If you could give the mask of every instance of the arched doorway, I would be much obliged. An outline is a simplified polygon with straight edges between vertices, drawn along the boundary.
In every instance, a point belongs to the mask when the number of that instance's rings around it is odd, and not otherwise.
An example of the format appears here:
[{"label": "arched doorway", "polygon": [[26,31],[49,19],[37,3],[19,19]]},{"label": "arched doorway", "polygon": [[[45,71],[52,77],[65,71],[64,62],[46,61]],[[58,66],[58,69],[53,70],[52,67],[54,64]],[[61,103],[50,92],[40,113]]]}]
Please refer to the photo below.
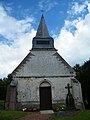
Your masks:
[{"label": "arched doorway", "polygon": [[51,110],[52,108],[52,102],[51,89],[51,85],[47,82],[42,82],[40,85],[39,92],[40,90],[40,109],[43,110]]}]

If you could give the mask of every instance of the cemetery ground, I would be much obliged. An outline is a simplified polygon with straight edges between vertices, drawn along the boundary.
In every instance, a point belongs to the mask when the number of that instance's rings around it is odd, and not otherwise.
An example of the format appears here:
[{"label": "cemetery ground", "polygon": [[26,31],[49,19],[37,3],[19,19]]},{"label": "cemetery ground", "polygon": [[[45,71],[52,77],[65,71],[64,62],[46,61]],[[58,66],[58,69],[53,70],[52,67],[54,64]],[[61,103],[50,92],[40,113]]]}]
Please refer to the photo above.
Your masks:
[{"label": "cemetery ground", "polygon": [[0,110],[0,120],[17,120],[15,119],[20,118],[31,113],[26,112],[18,111],[10,111]]},{"label": "cemetery ground", "polygon": [[84,111],[79,111],[74,114],[69,115],[71,114],[67,115],[66,115],[64,116],[65,115],[61,116],[59,115],[61,114],[57,115],[53,114],[50,119],[51,120],[90,120],[90,110],[82,110]]},{"label": "cemetery ground", "polygon": [[90,110],[82,110],[74,112],[68,112],[69,114],[64,113],[63,115],[62,112],[64,111],[56,112],[53,114],[49,115],[45,114],[47,115],[41,115],[39,111],[35,112],[27,112],[23,111],[25,112],[21,111],[8,111],[4,110],[4,106],[3,108],[4,104],[4,101],[1,101],[0,99],[0,120],[90,120]]},{"label": "cemetery ground", "polygon": [[[39,112],[35,112],[34,113],[32,112],[15,111],[10,111],[0,110],[0,120],[24,120],[22,119],[27,120],[41,120],[41,119],[38,119],[37,116],[38,116],[41,114]],[[50,115],[49,118],[50,119],[42,119],[43,120],[90,120],[90,110],[82,110],[84,111],[80,111],[76,112],[76,114],[67,115],[63,116],[65,115],[61,116],[60,117],[60,113],[59,116],[55,114]],[[33,117],[32,118],[32,119],[28,119],[30,118],[29,117],[31,118],[32,117],[31,116],[35,116],[37,117],[36,118],[34,117],[34,119],[33,118]]]}]

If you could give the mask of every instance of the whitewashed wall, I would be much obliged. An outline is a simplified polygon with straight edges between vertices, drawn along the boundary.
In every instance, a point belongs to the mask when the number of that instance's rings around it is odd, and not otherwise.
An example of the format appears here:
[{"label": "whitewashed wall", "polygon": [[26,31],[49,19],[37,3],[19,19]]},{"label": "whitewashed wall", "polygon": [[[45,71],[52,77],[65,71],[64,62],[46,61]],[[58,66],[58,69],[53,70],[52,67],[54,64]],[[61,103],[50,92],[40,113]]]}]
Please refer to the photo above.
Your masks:
[{"label": "whitewashed wall", "polygon": [[15,76],[35,76],[33,77],[38,76],[36,77],[41,76],[65,76],[69,75],[70,76],[74,74],[74,73],[70,66],[61,58],[56,51],[51,51],[45,50],[47,51],[31,51],[29,55],[27,56],[29,57],[26,57],[25,61],[20,64],[20,66],[16,69],[15,74],[16,72]]},{"label": "whitewashed wall", "polygon": [[[40,102],[39,90],[40,84],[44,81],[45,81],[49,82],[51,86],[52,96],[52,103],[57,103],[62,102],[60,103],[65,103],[67,92],[68,92],[66,88],[65,88],[69,82],[70,85],[72,85],[73,83],[70,77],[55,77],[57,78],[53,77],[54,78],[48,77],[50,78],[17,78],[16,80],[18,81],[17,90],[17,101],[21,103],[23,104],[21,105],[24,105],[28,103],[37,104],[41,103]],[[79,98],[79,102],[82,102],[81,93],[79,84],[76,85],[76,86],[74,85],[73,84],[73,88],[71,90],[71,94],[72,92],[73,96],[75,99],[76,101],[76,98]],[[80,109],[81,105],[80,103],[78,107],[79,107]],[[76,87],[77,86],[77,89]]]},{"label": "whitewashed wall", "polygon": [[[13,73],[13,79],[17,80],[18,81],[17,88],[17,101],[21,103],[24,105],[28,103],[33,104],[40,104],[39,89],[40,84],[45,80],[51,84],[52,96],[52,103],[64,102],[65,104],[66,96],[68,91],[64,88],[66,87],[68,83],[74,87],[71,89],[71,93],[72,93],[75,100],[78,98],[79,98],[80,103],[82,100],[81,93],[81,88],[80,84],[75,84],[72,82],[72,78],[75,76],[75,72],[72,69],[65,61],[57,52],[56,50],[48,51],[50,50],[34,51],[32,50],[27,56],[21,64],[17,67]],[[76,101],[75,102],[76,104]]]}]

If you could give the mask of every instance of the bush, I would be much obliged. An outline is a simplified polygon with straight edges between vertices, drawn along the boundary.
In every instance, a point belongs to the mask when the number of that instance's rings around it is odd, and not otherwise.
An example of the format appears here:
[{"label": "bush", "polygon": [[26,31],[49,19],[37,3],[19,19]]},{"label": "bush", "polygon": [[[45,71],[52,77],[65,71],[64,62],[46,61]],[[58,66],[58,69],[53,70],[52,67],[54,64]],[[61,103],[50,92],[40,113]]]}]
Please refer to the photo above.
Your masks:
[{"label": "bush", "polygon": [[64,104],[59,103],[55,106],[54,110],[57,111],[62,111],[66,110],[66,105]]}]

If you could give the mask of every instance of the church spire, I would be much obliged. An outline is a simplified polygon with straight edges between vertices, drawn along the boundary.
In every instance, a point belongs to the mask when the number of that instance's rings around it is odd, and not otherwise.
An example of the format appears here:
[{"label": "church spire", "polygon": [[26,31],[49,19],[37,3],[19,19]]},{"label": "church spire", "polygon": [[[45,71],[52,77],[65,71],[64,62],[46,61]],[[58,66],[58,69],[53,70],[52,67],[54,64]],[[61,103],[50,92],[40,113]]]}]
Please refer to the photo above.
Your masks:
[{"label": "church spire", "polygon": [[43,15],[43,13],[41,18],[40,23],[37,30],[36,37],[50,37],[47,27],[45,21],[45,20]]},{"label": "church spire", "polygon": [[34,49],[38,49],[36,48],[40,49],[38,48],[42,49],[40,48],[45,49],[53,49],[54,47],[54,41],[52,37],[50,37],[47,27],[45,21],[43,14],[42,14],[40,22],[37,30],[36,35],[33,39],[32,44],[32,48]]}]

